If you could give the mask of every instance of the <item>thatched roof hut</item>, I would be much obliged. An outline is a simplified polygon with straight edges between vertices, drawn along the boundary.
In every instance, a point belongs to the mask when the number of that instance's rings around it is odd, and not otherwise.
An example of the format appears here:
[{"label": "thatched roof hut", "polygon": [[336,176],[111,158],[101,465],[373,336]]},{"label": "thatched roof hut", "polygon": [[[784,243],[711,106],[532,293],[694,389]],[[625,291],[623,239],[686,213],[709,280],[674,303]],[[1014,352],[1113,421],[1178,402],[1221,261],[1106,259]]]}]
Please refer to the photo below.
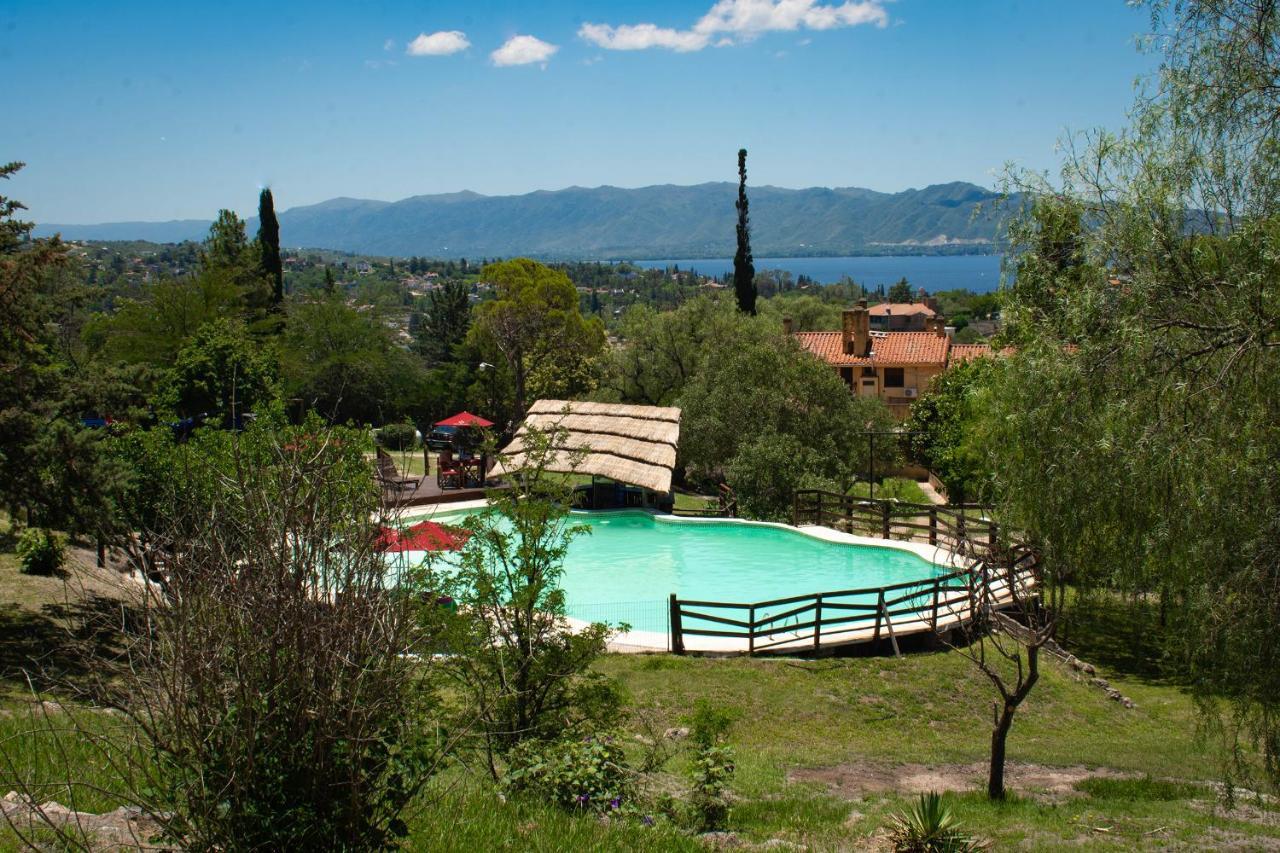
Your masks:
[{"label": "thatched roof hut", "polygon": [[679,408],[553,400],[539,400],[530,407],[527,418],[510,444],[500,451],[497,465],[489,474],[494,477],[518,471],[527,463],[523,438],[529,428],[557,432],[556,453],[546,466],[547,470],[595,475],[662,493],[670,492],[679,434],[681,412]]}]

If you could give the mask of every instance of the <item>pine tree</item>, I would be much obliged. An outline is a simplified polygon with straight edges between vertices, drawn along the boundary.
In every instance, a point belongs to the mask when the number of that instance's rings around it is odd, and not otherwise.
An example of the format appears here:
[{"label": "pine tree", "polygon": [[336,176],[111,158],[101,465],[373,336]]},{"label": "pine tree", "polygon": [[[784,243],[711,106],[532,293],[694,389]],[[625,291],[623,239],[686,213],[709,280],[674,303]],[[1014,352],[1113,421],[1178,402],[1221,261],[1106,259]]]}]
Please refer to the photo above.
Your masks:
[{"label": "pine tree", "polygon": [[263,273],[272,283],[272,306],[277,310],[282,303],[284,294],[283,277],[283,269],[280,251],[279,224],[274,209],[273,195],[270,188],[265,188],[260,192],[259,207],[259,223],[258,240],[261,247],[261,266]]},{"label": "pine tree", "polygon": [[331,266],[326,265],[324,272],[324,289],[327,294],[332,294],[336,291],[336,286]]},{"label": "pine tree", "polygon": [[734,285],[739,311],[755,316],[757,294],[754,279],[755,273],[749,239],[749,225],[748,202],[746,191],[746,162],[747,152],[745,148],[738,151],[739,186],[736,207],[738,216],[736,229],[737,245],[734,261]]}]

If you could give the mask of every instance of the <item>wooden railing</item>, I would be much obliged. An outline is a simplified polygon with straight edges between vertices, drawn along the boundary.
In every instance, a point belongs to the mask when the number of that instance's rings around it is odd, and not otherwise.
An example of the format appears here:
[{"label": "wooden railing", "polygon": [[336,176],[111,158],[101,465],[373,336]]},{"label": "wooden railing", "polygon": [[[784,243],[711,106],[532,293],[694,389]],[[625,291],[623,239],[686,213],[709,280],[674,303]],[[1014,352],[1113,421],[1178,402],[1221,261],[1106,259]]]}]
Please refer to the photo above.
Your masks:
[{"label": "wooden railing", "polygon": [[999,526],[990,516],[990,506],[976,504],[919,504],[887,500],[870,500],[819,490],[798,490],[794,496],[792,521],[796,526],[807,524],[824,526],[850,533],[886,539],[925,542],[931,545],[955,545],[963,541],[991,548],[998,544]]},{"label": "wooden railing", "polygon": [[796,495],[795,512],[797,523],[821,524],[837,529],[880,538],[929,542],[963,558],[964,567],[936,577],[879,587],[822,592],[759,602],[746,603],[681,600],[674,593],[668,598],[672,652],[684,654],[688,637],[719,638],[709,651],[805,653],[827,647],[888,639],[897,654],[899,636],[928,632],[936,635],[971,622],[978,611],[1010,605],[1037,584],[1038,560],[1036,553],[1025,545],[999,542],[999,529],[980,506],[936,506],[860,500],[822,491],[803,491]]}]

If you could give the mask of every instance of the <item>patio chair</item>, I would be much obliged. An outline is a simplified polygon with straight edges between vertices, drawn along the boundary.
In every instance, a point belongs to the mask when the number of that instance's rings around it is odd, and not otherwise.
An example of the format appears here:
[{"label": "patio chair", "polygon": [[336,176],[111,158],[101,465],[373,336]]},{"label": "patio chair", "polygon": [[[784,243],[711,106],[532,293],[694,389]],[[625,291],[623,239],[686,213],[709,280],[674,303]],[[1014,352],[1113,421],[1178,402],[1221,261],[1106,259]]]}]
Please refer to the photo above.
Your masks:
[{"label": "patio chair", "polygon": [[403,488],[416,489],[422,478],[400,472],[390,455],[380,447],[376,449],[376,476],[379,482],[384,488],[398,490]]},{"label": "patio chair", "polygon": [[456,488],[461,488],[463,484],[463,470],[456,459],[455,461],[452,450],[444,450],[438,455],[437,484],[441,489]]}]

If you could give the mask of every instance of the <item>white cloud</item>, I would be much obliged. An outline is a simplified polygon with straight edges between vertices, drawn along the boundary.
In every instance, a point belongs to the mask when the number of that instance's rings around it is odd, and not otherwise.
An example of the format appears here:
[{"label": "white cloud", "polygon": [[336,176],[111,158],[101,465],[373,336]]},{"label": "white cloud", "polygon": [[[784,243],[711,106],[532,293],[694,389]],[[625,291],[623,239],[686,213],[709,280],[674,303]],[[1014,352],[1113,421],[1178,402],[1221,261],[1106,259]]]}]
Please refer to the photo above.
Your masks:
[{"label": "white cloud", "polygon": [[820,30],[869,24],[882,28],[888,25],[888,15],[881,0],[850,0],[837,4],[823,4],[815,0],[717,0],[710,10],[688,30],[660,27],[651,23],[614,25],[584,23],[577,33],[581,38],[602,48],[614,50],[638,50],[658,47],[680,52],[698,51],[712,44],[719,46],[750,40],[768,32],[803,29]]},{"label": "white cloud", "polygon": [[429,34],[421,33],[407,45],[406,54],[413,56],[441,56],[454,54],[467,49],[471,45],[464,32],[455,31],[440,31]]},{"label": "white cloud", "polygon": [[396,43],[394,39],[389,38],[384,41],[383,49],[387,52],[391,52],[395,49]]},{"label": "white cloud", "polygon": [[650,23],[616,26],[584,23],[578,33],[580,37],[600,47],[613,50],[638,50],[656,47],[666,48],[679,52],[698,51],[707,45],[707,37],[700,33],[658,27]]},{"label": "white cloud", "polygon": [[560,48],[530,35],[516,35],[507,40],[501,47],[491,53],[491,59],[494,65],[500,67],[540,63],[545,64]]}]

